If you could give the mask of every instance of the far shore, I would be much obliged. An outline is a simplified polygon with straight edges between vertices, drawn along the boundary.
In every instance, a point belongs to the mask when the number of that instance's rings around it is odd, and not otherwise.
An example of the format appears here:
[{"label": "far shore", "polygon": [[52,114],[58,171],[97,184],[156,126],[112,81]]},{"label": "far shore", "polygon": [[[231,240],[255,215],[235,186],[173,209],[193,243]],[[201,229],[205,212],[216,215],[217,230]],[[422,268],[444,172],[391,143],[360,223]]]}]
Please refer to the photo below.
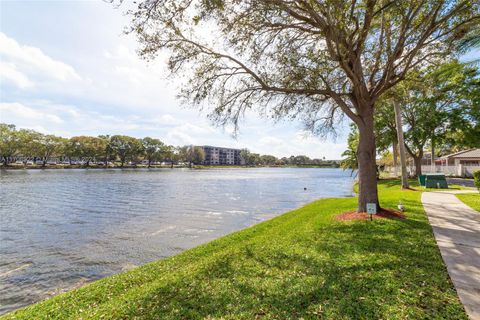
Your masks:
[{"label": "far shore", "polygon": [[44,166],[40,165],[10,165],[8,166],[0,166],[0,170],[28,170],[32,169],[39,170],[46,170],[53,169],[57,170],[68,169],[193,169],[197,170],[212,169],[245,169],[268,168],[337,168],[339,167],[312,165],[289,165],[267,166],[252,166],[218,165],[209,166],[207,165],[195,165],[191,166],[185,165],[174,165],[173,167],[169,165],[152,165],[149,167],[146,165],[124,165],[123,167],[119,166],[108,166],[108,167],[96,165],[91,165],[87,166],[81,165],[48,165]]}]

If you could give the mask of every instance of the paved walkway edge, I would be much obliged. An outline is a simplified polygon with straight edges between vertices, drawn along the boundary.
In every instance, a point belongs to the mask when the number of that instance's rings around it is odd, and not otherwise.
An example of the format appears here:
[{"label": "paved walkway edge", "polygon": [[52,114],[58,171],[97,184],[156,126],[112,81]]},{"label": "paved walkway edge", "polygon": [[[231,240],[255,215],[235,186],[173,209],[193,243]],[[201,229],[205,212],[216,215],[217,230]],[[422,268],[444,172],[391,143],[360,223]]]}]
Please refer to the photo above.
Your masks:
[{"label": "paved walkway edge", "polygon": [[439,191],[437,192],[424,192],[422,195],[422,202],[432,228],[443,259],[447,267],[448,272],[454,285],[460,299],[463,304],[468,315],[473,320],[480,320],[480,213],[472,209],[459,200],[454,193],[463,193],[466,191]]}]

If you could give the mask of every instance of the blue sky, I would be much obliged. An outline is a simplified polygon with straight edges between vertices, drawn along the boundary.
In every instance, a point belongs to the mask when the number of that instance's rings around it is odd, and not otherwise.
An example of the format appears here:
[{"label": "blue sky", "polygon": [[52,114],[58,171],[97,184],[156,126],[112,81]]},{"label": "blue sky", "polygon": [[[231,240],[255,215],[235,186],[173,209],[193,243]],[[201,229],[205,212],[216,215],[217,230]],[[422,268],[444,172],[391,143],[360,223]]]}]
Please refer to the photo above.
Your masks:
[{"label": "blue sky", "polygon": [[303,154],[313,157],[325,157],[329,159],[339,159],[346,146],[347,123],[341,126],[345,128],[336,141],[319,139],[303,132],[301,124],[296,122],[274,123],[251,114],[242,124],[237,139],[232,137],[230,128],[219,128],[212,125],[200,111],[182,107],[175,98],[176,84],[166,80],[165,60],[160,56],[156,61],[148,63],[138,58],[135,52],[137,45],[133,36],[127,36],[121,33],[130,20],[123,13],[126,5],[116,10],[112,5],[102,1],[0,1],[0,122],[11,123],[23,128],[28,128],[69,137],[78,135],[125,134],[137,137],[152,136],[174,145],[203,144],[248,148],[255,152],[280,156]]}]

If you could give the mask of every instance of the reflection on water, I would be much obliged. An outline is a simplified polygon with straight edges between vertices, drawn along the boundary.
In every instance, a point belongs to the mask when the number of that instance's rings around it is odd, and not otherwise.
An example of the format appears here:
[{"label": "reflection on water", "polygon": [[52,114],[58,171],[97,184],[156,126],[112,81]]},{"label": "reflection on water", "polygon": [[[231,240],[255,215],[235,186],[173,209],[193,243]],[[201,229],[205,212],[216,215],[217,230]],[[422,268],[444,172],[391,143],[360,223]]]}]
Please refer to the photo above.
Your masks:
[{"label": "reflection on water", "polygon": [[236,230],[241,229],[319,198],[351,196],[351,179],[349,174],[338,169],[256,169],[182,170],[159,169],[147,170],[31,170],[0,172],[0,314],[18,308],[91,281],[152,261],[169,256]]}]

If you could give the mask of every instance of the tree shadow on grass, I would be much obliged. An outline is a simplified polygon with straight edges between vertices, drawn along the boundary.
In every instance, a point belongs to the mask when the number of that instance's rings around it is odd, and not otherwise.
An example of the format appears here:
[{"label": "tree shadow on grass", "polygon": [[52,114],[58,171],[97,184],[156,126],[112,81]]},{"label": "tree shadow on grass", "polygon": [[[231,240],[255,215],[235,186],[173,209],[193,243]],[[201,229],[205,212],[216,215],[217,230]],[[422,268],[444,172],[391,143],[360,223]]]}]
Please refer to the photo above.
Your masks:
[{"label": "tree shadow on grass", "polygon": [[[252,319],[260,317],[281,319],[314,318],[349,318],[354,319],[407,318],[433,318],[437,316],[455,318],[464,315],[462,306],[458,300],[446,273],[435,243],[425,222],[407,220],[372,224],[362,222],[347,224],[337,223],[328,227],[328,234],[316,234],[312,237],[305,237],[300,234],[272,243],[247,241],[234,252],[223,252],[203,265],[196,273],[179,277],[169,282],[161,282],[149,289],[148,294],[142,293],[129,310],[129,316],[148,318],[183,319],[213,317]],[[142,314],[142,309],[149,314]]]},{"label": "tree shadow on grass", "polygon": [[[378,181],[378,184],[381,185],[391,188],[396,187],[394,188],[400,189],[400,186],[399,179],[392,178],[390,179],[382,179]],[[415,179],[409,179],[408,181],[410,186],[415,188],[419,187],[419,184],[417,180]],[[415,189],[410,189],[413,190],[417,190]]]}]

